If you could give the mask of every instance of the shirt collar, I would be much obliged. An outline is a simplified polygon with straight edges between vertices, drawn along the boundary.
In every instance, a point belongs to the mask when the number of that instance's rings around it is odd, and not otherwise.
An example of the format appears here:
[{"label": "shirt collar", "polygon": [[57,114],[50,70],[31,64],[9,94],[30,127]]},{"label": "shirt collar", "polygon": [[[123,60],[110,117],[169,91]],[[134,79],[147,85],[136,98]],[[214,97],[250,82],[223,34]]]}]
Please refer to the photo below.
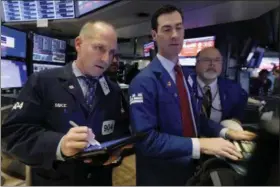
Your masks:
[{"label": "shirt collar", "polygon": [[[72,64],[72,66],[73,72],[76,77],[85,77],[85,75],[81,72],[77,66],[76,62],[75,60]],[[98,79],[102,77],[102,75],[98,77],[93,77],[98,80]]]},{"label": "shirt collar", "polygon": [[76,77],[79,77],[84,76],[79,69],[76,64],[76,62],[75,60],[72,64],[72,66],[73,72]]},{"label": "shirt collar", "polygon": [[[208,85],[211,89],[211,91],[213,91],[217,89],[217,77],[212,83]],[[197,77],[197,81],[200,87],[204,90],[204,88],[206,85],[199,77],[198,75]]]},{"label": "shirt collar", "polygon": [[172,61],[166,58],[159,54],[157,54],[157,58],[158,58],[160,62],[167,71],[169,73],[173,72],[174,68],[176,64]]}]

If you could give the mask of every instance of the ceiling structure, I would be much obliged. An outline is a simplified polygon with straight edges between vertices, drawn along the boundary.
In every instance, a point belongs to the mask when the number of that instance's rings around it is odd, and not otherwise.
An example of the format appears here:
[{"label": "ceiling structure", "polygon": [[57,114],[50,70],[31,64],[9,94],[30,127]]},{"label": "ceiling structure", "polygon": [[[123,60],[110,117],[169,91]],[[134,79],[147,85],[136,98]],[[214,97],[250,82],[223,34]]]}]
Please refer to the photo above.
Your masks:
[{"label": "ceiling structure", "polygon": [[[130,38],[142,36],[150,34],[150,21],[152,13],[163,4],[171,4],[175,5],[183,10],[185,18],[184,25],[186,29],[201,27],[218,24],[244,20],[253,19],[279,6],[279,1],[185,1],[147,1],[149,0],[133,1],[123,0],[113,4],[86,15],[80,18],[64,20],[55,20],[49,21],[47,28],[37,28],[36,22],[22,22],[4,23],[7,25],[23,30],[30,30],[44,34],[61,37],[73,38],[78,35],[80,27],[89,20],[104,20],[110,22],[116,27],[119,37],[124,38]],[[139,12],[148,14],[148,17],[138,17]]]}]

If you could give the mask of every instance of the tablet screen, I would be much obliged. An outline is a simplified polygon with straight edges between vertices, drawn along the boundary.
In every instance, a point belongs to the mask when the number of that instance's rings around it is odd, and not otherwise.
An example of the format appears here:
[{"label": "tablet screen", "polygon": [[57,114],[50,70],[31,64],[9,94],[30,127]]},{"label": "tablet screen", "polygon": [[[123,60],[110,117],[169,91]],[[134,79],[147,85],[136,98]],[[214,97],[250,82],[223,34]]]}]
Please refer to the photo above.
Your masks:
[{"label": "tablet screen", "polygon": [[127,140],[127,139],[131,138],[129,135],[128,137],[120,138],[122,139],[113,140],[101,143],[101,146],[96,145],[92,145],[87,148],[84,149],[84,152],[86,152],[101,150],[107,147],[111,147],[109,146],[114,145],[122,142],[123,141]]}]

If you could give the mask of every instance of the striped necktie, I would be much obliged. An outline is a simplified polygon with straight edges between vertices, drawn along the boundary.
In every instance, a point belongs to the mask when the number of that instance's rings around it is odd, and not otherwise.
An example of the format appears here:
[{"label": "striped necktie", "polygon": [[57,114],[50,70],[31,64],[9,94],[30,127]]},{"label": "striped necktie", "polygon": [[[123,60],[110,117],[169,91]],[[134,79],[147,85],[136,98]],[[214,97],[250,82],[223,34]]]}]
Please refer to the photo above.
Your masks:
[{"label": "striped necktie", "polygon": [[204,109],[204,111],[207,117],[210,118],[211,113],[212,101],[212,97],[211,90],[210,86],[205,86],[204,89],[203,104],[202,102]]},{"label": "striped necktie", "polygon": [[95,97],[95,93],[97,85],[97,83],[98,79],[95,77],[86,76],[82,76],[83,81],[84,80],[88,87],[87,91],[85,95],[85,100],[86,104],[91,111],[93,107],[93,102]]}]

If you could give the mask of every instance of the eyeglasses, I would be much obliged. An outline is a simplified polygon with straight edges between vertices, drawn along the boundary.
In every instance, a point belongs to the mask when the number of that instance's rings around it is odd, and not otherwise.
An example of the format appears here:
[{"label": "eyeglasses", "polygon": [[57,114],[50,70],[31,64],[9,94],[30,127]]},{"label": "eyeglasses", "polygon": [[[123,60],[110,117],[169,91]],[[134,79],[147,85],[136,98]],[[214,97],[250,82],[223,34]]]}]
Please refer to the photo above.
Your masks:
[{"label": "eyeglasses", "polygon": [[214,59],[206,58],[202,58],[197,61],[204,63],[208,63],[211,64],[209,63],[217,64],[221,64],[222,63],[222,59]]}]

